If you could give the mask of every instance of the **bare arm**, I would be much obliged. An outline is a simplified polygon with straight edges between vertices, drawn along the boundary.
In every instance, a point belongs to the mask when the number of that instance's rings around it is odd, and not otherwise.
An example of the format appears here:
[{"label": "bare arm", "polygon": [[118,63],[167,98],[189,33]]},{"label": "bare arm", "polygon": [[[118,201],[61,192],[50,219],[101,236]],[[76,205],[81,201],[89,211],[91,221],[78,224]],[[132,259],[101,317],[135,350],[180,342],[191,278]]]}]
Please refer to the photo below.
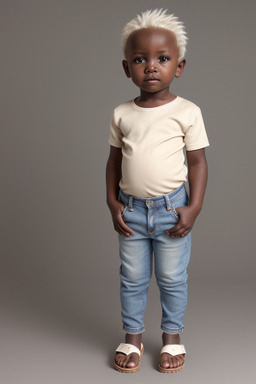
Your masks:
[{"label": "bare arm", "polygon": [[115,230],[121,235],[127,237],[135,233],[124,223],[122,216],[122,212],[124,208],[123,204],[118,200],[119,182],[121,178],[121,173],[122,153],[121,148],[111,146],[106,168],[106,176],[107,198],[107,203],[111,212],[113,222]]},{"label": "bare arm", "polygon": [[191,230],[197,217],[201,210],[203,205],[203,201],[207,183],[208,171],[207,167],[207,163],[204,149],[201,149],[193,151],[187,151],[188,173],[188,178],[190,191],[190,195],[189,202],[188,206],[184,207],[177,208],[176,210],[180,217],[179,223],[165,233],[173,237],[183,237],[187,235]]}]

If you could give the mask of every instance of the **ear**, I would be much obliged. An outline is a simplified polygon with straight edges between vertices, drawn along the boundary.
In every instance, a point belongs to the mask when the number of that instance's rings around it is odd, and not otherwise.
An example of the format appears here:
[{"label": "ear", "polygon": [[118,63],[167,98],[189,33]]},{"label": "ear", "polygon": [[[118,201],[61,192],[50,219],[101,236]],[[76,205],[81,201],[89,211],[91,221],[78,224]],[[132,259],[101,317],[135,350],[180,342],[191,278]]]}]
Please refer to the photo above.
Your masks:
[{"label": "ear", "polygon": [[131,77],[130,72],[128,66],[128,64],[126,60],[123,60],[122,62],[123,68],[127,77],[129,78]]},{"label": "ear", "polygon": [[179,78],[182,74],[183,73],[186,62],[186,61],[184,58],[180,63],[179,61],[177,68],[175,76],[177,78]]}]

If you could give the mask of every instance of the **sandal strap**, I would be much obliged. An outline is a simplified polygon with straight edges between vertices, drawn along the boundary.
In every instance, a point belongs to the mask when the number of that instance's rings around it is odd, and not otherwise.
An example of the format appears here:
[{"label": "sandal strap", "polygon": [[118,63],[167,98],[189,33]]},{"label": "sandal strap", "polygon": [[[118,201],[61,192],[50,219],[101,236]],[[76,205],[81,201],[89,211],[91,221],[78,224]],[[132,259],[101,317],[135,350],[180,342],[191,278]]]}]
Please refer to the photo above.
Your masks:
[{"label": "sandal strap", "polygon": [[170,344],[168,345],[167,345],[162,348],[160,353],[167,353],[173,356],[174,356],[181,354],[185,354],[186,356],[186,351],[184,345],[176,344]]},{"label": "sandal strap", "polygon": [[[137,347],[131,344],[125,343],[121,343],[116,350],[116,352],[119,352],[124,354],[128,356],[128,355],[132,353],[137,353],[140,357],[141,352]],[[143,349],[143,345],[141,343],[141,350]]]}]

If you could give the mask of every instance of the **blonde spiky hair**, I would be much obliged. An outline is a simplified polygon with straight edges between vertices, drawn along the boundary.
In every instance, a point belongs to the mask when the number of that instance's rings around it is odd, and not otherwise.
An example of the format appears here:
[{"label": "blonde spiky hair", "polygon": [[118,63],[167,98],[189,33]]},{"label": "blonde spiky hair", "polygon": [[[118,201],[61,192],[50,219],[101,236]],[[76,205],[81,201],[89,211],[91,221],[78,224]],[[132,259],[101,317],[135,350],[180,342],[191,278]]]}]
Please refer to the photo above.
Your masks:
[{"label": "blonde spiky hair", "polygon": [[160,9],[155,9],[153,10],[148,10],[137,16],[127,23],[124,27],[122,33],[122,46],[124,57],[127,43],[129,36],[135,31],[146,28],[163,28],[169,30],[175,34],[179,51],[179,56],[178,60],[181,61],[185,56],[187,42],[188,38],[186,33],[185,28],[183,23],[179,21],[178,17],[172,15],[166,14],[167,10]]}]

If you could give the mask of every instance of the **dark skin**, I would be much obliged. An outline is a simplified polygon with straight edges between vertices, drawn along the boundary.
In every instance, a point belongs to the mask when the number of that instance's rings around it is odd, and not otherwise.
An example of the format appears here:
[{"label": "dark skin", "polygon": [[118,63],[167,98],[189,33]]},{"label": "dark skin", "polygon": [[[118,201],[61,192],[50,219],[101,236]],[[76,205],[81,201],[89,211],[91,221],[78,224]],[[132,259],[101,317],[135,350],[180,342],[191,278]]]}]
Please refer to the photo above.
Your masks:
[{"label": "dark skin", "polygon": [[[175,36],[169,31],[159,28],[153,28],[151,29],[142,29],[131,34],[127,42],[126,49],[126,60],[123,60],[123,66],[126,76],[131,79],[140,89],[140,95],[135,101],[137,105],[146,108],[151,108],[168,103],[176,98],[169,90],[170,85],[175,77],[180,77],[184,69],[186,62],[178,59],[179,53]],[[191,230],[202,207],[207,181],[207,165],[204,149],[186,152],[188,167],[188,179],[190,191],[189,202],[188,206],[181,207],[176,209],[179,216],[179,222],[173,227],[166,231],[166,235],[174,238],[186,236]],[[123,204],[118,200],[119,182],[122,176],[121,172],[122,154],[122,149],[111,146],[106,171],[107,195],[107,203],[110,209],[115,230],[124,237],[128,237],[134,234],[133,230],[126,225],[122,218]],[[162,354],[160,358],[160,365],[164,368],[177,368],[184,363],[184,356],[180,355],[173,357],[167,354]],[[122,367],[136,367],[139,362],[139,357],[136,353],[129,356],[128,357],[118,352],[115,357],[116,363]],[[180,343],[180,335],[163,333],[162,337],[163,345]],[[125,337],[125,342],[134,345],[140,349],[142,334],[132,335],[127,333]]]}]

